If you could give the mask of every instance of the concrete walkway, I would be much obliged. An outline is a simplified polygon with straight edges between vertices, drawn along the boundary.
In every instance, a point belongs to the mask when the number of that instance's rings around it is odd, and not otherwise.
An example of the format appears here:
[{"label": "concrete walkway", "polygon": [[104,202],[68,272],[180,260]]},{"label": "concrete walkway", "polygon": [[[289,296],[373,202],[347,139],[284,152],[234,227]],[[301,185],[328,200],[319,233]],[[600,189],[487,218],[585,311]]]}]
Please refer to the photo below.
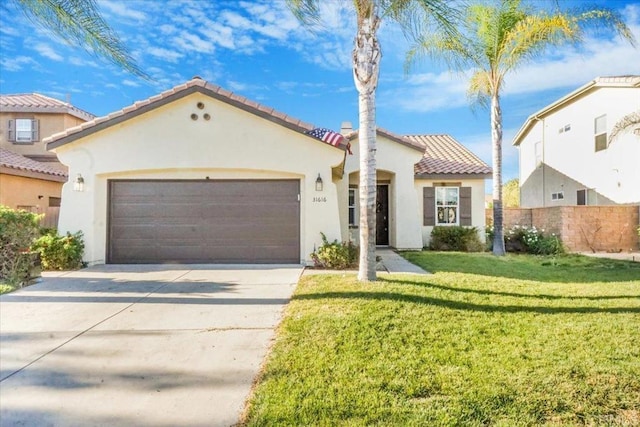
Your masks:
[{"label": "concrete walkway", "polygon": [[251,387],[270,346],[284,306],[289,300],[302,271],[302,266],[181,266],[171,265],[123,266],[107,265],[44,277],[40,283],[0,297],[0,426],[230,426],[237,422]]}]

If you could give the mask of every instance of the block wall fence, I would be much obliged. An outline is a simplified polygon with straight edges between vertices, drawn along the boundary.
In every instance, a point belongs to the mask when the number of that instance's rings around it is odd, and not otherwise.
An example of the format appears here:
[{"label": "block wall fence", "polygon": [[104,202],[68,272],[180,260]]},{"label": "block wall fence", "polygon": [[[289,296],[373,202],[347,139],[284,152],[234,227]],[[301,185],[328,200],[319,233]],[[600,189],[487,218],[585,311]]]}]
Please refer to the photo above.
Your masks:
[{"label": "block wall fence", "polygon": [[[530,227],[534,226],[539,229],[544,229],[546,233],[554,233],[560,237],[566,249],[570,252],[583,252],[587,251],[602,252],[621,252],[638,251],[640,247],[637,229],[639,225],[640,205],[621,206],[572,206],[533,208],[504,208],[504,225],[505,229],[518,225]],[[486,209],[486,224],[492,224],[492,209]]]}]

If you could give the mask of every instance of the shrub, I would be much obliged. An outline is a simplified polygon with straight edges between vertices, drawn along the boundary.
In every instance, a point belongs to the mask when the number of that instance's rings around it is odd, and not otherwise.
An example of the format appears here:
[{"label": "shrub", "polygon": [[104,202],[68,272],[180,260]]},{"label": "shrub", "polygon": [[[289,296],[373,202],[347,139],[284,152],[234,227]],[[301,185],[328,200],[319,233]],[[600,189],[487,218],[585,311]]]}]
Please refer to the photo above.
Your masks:
[{"label": "shrub", "polygon": [[[507,252],[528,253],[542,255],[555,255],[565,253],[560,238],[554,234],[548,235],[544,234],[544,230],[538,230],[535,226],[531,227],[516,225],[504,231],[505,239],[505,248]],[[487,227],[486,232],[488,246],[492,245],[493,241],[493,227]]]},{"label": "shrub", "polygon": [[44,232],[46,233],[37,239],[33,246],[33,250],[37,251],[40,255],[43,268],[46,270],[69,270],[81,268],[83,264],[82,260],[84,249],[83,235],[81,231],[74,234],[67,232],[65,236],[59,236],[55,230]]},{"label": "shrub", "polygon": [[433,250],[446,251],[453,251],[476,252],[483,250],[483,245],[478,236],[478,231],[476,227],[450,226],[435,226],[431,233],[431,239],[429,248]]},{"label": "shrub", "polygon": [[14,286],[23,285],[29,281],[31,272],[36,266],[36,258],[29,253],[29,248],[38,234],[40,216],[36,214],[21,210],[14,210],[4,206],[0,206],[0,278],[8,284]]},{"label": "shrub", "polygon": [[359,248],[350,241],[341,243],[336,240],[329,243],[324,233],[320,233],[322,238],[322,245],[310,255],[316,267],[331,269],[344,269],[358,267]]}]

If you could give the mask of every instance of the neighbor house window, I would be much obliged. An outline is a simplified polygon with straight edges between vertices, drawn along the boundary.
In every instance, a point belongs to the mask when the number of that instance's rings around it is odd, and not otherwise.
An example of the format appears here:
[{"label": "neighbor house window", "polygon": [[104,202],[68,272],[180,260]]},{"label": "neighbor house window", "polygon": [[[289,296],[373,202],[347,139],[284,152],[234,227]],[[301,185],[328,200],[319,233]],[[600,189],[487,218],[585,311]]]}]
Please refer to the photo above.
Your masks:
[{"label": "neighbor house window", "polygon": [[581,189],[583,190],[577,190],[577,195],[576,193],[577,199],[577,205],[587,205],[587,190],[585,189]]},{"label": "neighbor house window", "polygon": [[357,204],[357,199],[358,201],[357,192],[357,188],[349,188],[348,201],[348,207],[349,227],[358,227]]},{"label": "neighbor house window", "polygon": [[39,123],[37,119],[23,118],[13,119],[8,121],[8,140],[16,144],[32,143],[39,140]]},{"label": "neighbor house window", "polygon": [[607,149],[606,117],[606,115],[601,115],[603,116],[597,117],[594,121],[595,145],[595,150],[596,152]]},{"label": "neighbor house window", "polygon": [[436,215],[436,225],[457,225],[459,221],[458,219],[459,205],[459,187],[436,187],[435,195]]},{"label": "neighbor house window", "polygon": [[554,201],[560,200],[564,199],[564,194],[561,190],[561,192],[556,192],[551,194],[551,199]]},{"label": "neighbor house window", "polygon": [[540,166],[541,165],[543,160],[542,155],[542,143],[543,142],[540,141],[536,142],[534,147],[535,153],[535,161],[536,167]]}]

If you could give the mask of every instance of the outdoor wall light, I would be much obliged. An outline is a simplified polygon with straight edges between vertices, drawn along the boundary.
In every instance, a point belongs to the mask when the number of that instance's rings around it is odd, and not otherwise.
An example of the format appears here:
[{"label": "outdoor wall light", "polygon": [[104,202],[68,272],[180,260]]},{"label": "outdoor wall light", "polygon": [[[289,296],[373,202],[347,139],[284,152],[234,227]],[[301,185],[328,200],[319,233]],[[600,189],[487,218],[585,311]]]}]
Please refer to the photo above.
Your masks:
[{"label": "outdoor wall light", "polygon": [[83,192],[84,190],[84,179],[80,173],[78,173],[76,179],[75,178],[73,189],[78,192]]},{"label": "outdoor wall light", "polygon": [[316,191],[323,191],[323,181],[319,173],[318,176],[315,182],[315,187]]}]

